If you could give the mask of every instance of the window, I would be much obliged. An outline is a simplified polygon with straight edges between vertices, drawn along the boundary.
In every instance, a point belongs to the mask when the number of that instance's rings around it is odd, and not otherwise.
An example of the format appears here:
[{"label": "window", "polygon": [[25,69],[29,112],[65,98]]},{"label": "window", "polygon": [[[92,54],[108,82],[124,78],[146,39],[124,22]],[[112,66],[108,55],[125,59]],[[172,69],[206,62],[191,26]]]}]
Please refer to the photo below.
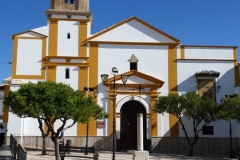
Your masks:
[{"label": "window", "polygon": [[137,70],[137,62],[130,62],[130,70]]},{"label": "window", "polygon": [[70,78],[70,69],[68,68],[66,68],[65,73],[65,78],[68,79]]},{"label": "window", "polygon": [[65,3],[70,4],[75,4],[75,0],[65,0]]},{"label": "window", "polygon": [[67,38],[70,39],[70,33],[67,33]]},{"label": "window", "polygon": [[202,126],[202,134],[205,135],[214,135],[214,127],[212,126]]},{"label": "window", "polygon": [[138,60],[136,56],[133,54],[128,61],[129,63],[130,61],[130,70],[137,70],[137,64]]}]

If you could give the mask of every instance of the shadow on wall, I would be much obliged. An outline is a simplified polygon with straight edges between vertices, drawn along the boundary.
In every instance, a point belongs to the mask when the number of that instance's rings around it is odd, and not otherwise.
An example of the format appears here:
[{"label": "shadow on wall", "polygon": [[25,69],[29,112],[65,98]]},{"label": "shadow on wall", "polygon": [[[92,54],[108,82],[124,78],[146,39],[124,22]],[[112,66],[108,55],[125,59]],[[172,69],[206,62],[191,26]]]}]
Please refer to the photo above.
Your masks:
[{"label": "shadow on wall", "polygon": [[[167,133],[163,136],[167,136],[165,137],[153,137],[152,140],[152,152],[155,153],[181,154],[189,155],[188,154],[188,150],[189,148],[185,135],[182,137],[167,137],[168,133]],[[200,137],[199,138],[197,142],[194,147],[194,155],[228,155],[230,151],[230,144],[229,137],[224,138]],[[216,100],[219,101],[226,94],[232,94],[234,90],[235,82],[234,72],[234,68],[231,68],[224,73],[220,73],[220,77],[218,80],[218,84],[216,84],[221,86],[221,88],[218,93],[216,91]],[[196,91],[197,81],[196,76],[195,78],[194,72],[191,76],[187,78],[182,82],[173,88],[174,89],[178,88],[178,92],[186,93],[192,91]],[[232,139],[233,145],[233,150],[237,149],[238,145],[239,138],[234,138]],[[189,129],[187,131],[190,136],[191,141],[193,141],[192,132],[192,127],[188,127]],[[191,123],[186,123],[186,119],[188,118],[184,117],[183,118],[187,126],[191,126],[193,124]],[[228,127],[230,126],[225,126],[226,128],[226,132],[229,132]],[[181,127],[179,123],[179,132],[181,132]],[[216,70],[218,69],[214,69],[212,70]]]},{"label": "shadow on wall", "polygon": [[[219,92],[219,93],[222,92],[223,96],[225,94],[231,94],[233,93],[235,84],[233,83],[235,82],[234,75],[234,68],[232,68],[230,69],[224,73],[224,74],[220,72],[220,78],[218,80],[218,85],[222,86]],[[174,88],[178,87],[178,92],[182,92],[184,93],[192,91],[196,91],[197,90],[196,88],[197,84],[197,80],[194,74],[198,71],[197,70],[195,71],[194,71],[192,75],[184,80],[184,81],[178,84],[179,85],[174,87]],[[214,70],[219,71],[215,68],[216,69],[211,69],[211,68],[208,70]],[[232,81],[230,78],[230,77],[233,77]],[[223,93],[226,90],[227,93]]]}]

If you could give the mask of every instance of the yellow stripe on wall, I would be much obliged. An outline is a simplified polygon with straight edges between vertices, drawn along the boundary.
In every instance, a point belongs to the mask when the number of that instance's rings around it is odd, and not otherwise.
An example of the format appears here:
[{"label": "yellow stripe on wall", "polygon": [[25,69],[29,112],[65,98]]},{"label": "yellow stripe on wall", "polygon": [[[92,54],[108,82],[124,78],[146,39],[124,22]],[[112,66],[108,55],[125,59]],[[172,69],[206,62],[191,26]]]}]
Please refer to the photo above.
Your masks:
[{"label": "yellow stripe on wall", "polygon": [[[58,46],[58,20],[51,20],[49,26],[50,31],[49,32],[49,54],[47,55],[52,56],[57,56]],[[48,66],[47,71],[47,79],[45,79],[53,82],[56,82],[56,67],[54,66]],[[48,128],[47,127],[45,123],[44,128],[44,132],[46,133]],[[53,127],[54,129],[54,124]]]},{"label": "yellow stripe on wall", "polygon": [[[154,109],[153,109],[157,99],[157,97],[154,93],[152,96],[151,94],[151,108],[152,112],[151,121],[152,137],[157,137],[158,135],[158,114],[153,112]],[[157,91],[157,89],[155,89],[150,92],[156,93]]]},{"label": "yellow stripe on wall", "polygon": [[235,85],[238,85],[240,83],[239,70],[239,65],[237,60],[238,60],[237,48],[234,48],[233,52],[233,56],[235,61],[234,62],[234,66],[235,80]]},{"label": "yellow stripe on wall", "polygon": [[[175,45],[170,45],[169,48],[169,79],[169,92],[172,93],[177,93],[178,89],[177,82],[177,50],[177,46]],[[169,115],[170,127],[170,133],[171,137],[178,137],[179,135],[179,125],[178,120],[175,116],[171,115]]]},{"label": "yellow stripe on wall", "polygon": [[[88,75],[88,68],[80,68],[79,79],[79,90],[84,90],[84,86],[87,86],[88,84],[88,77],[87,79]],[[78,130],[77,132],[78,136],[86,136],[86,124],[78,123]]]},{"label": "yellow stripe on wall", "polygon": [[[8,121],[8,119],[9,111],[5,109],[3,112],[3,123],[7,123]],[[10,89],[10,85],[9,84],[5,84],[4,87],[4,96],[7,96],[9,92]]]},{"label": "yellow stripe on wall", "polygon": [[[94,87],[96,90],[98,86],[98,45],[97,43],[93,43],[91,44],[90,45],[90,50],[89,67],[89,87]],[[96,120],[93,117],[89,123],[89,135],[96,136],[97,134]]]},{"label": "yellow stripe on wall", "polygon": [[80,23],[79,30],[80,35],[79,40],[80,38],[79,43],[80,48],[79,51],[79,57],[86,57],[87,55],[87,43],[83,43],[87,38],[87,32],[88,34],[87,29],[87,23],[79,22]]},{"label": "yellow stripe on wall", "polygon": [[183,46],[181,46],[181,59],[185,59],[185,47]]}]

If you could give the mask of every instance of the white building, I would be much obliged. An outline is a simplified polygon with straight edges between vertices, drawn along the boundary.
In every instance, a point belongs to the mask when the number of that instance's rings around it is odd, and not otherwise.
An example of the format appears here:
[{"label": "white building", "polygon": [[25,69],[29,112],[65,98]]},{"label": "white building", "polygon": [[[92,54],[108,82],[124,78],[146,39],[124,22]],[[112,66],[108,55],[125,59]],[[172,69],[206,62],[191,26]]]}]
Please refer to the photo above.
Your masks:
[{"label": "white building", "polygon": [[[198,90],[200,96],[206,92],[218,102],[227,94],[231,94],[235,91],[235,87],[240,81],[236,46],[214,46],[182,45],[181,41],[136,17],[131,17],[91,36],[92,15],[89,11],[89,0],[77,0],[73,1],[57,0],[51,0],[51,9],[46,12],[48,25],[13,35],[14,45],[12,79],[11,90],[17,90],[21,83],[34,82],[41,80],[49,80],[69,84],[72,88],[81,90],[85,87],[92,87],[99,92],[97,99],[98,104],[110,113],[110,118],[103,121],[105,126],[101,129],[96,120],[90,121],[89,135],[91,144],[102,150],[109,150],[111,147],[109,138],[113,131],[112,127],[113,117],[113,100],[114,90],[113,85],[114,79],[111,73],[112,67],[117,67],[119,71],[116,77],[116,128],[117,150],[123,150],[136,149],[137,140],[136,121],[136,112],[144,113],[144,141],[145,149],[155,152],[181,153],[185,152],[184,135],[180,125],[174,116],[166,114],[162,115],[151,112],[158,96],[166,95],[170,93],[184,93]],[[206,135],[201,133],[196,152],[201,153],[228,153],[229,122],[219,121],[210,124],[210,132]],[[38,129],[37,120],[27,119],[20,119],[10,113],[5,112],[2,118],[8,129],[8,135],[12,133],[22,135],[41,136]],[[83,139],[86,135],[85,125],[77,124],[65,132],[65,136],[76,136],[75,138]],[[239,139],[239,126],[234,120],[233,124],[233,138]],[[103,84],[100,75],[108,73],[109,77],[107,84]],[[127,74],[129,78],[126,84],[122,86],[121,74]],[[234,147],[238,146],[238,142],[234,141]],[[9,87],[5,87],[6,94]],[[139,87],[144,88],[139,91]]]}]

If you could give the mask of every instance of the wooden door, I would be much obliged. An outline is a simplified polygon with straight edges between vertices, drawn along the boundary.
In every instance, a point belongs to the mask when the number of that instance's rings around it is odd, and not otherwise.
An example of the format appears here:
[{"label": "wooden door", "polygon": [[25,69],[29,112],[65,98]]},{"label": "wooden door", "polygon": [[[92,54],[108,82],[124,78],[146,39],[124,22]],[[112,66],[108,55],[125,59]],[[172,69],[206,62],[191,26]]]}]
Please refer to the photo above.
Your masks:
[{"label": "wooden door", "polygon": [[120,138],[120,150],[137,150],[137,114],[139,113],[143,113],[143,123],[144,145],[144,149],[146,149],[146,111],[143,105],[137,101],[129,101],[124,104],[121,109],[121,119]]}]

